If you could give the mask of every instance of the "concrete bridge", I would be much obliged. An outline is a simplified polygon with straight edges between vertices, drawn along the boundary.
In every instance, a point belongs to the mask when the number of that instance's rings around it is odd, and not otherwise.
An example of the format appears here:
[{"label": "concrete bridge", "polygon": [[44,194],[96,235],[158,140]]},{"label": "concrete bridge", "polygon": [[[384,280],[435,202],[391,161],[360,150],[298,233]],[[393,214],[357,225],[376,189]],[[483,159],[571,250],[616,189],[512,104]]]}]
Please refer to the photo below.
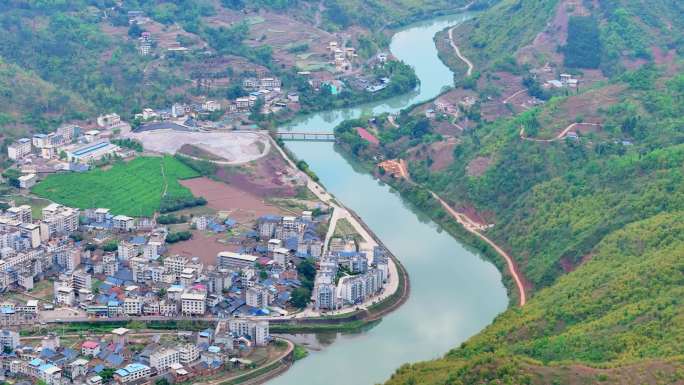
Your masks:
[{"label": "concrete bridge", "polygon": [[335,137],[333,133],[313,132],[291,132],[286,131],[282,132],[278,132],[277,137],[285,141],[303,141],[326,142],[335,142]]}]

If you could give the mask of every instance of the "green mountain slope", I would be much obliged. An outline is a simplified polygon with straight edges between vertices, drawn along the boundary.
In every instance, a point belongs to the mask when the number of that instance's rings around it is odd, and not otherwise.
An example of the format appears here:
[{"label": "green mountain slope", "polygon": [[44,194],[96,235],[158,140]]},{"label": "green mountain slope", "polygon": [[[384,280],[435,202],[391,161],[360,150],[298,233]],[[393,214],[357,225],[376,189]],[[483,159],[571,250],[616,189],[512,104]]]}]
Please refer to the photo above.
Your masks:
[{"label": "green mountain slope", "polygon": [[[479,111],[468,111],[475,123],[458,135],[452,163],[434,170],[431,156],[415,156],[417,147],[439,143],[438,124],[431,121],[423,136],[394,139],[383,144],[392,157],[407,158],[413,180],[434,191],[457,207],[469,207],[495,225],[485,233],[510,253],[530,285],[531,298],[523,308],[510,308],[486,329],[439,360],[403,366],[387,384],[583,384],[590,383],[661,384],[683,383],[684,309],[681,302],[684,274],[684,77],[682,73],[682,3],[668,0],[579,2],[563,1],[503,1],[456,32],[467,56],[477,64],[486,80],[503,76],[526,76],[528,68],[537,68],[549,60],[556,70],[595,76],[592,84],[576,92],[559,93],[542,105],[525,107],[490,122],[479,119]],[[449,229],[453,224],[423,189],[399,187]],[[595,125],[575,128],[580,136],[550,140],[571,122],[582,122],[587,112]],[[513,74],[499,64],[511,58],[532,61],[518,62]],[[412,116],[400,115],[397,120],[403,129],[420,115],[414,111]],[[563,15],[574,3],[587,7],[573,16]],[[473,90],[485,100],[485,90]],[[453,65],[462,66],[461,62],[446,60]],[[567,41],[548,39],[567,36]],[[389,130],[378,137],[391,137]],[[596,51],[587,49],[592,41]]]},{"label": "green mountain slope", "polygon": [[[677,383],[684,379],[678,360],[684,353],[684,307],[682,303],[684,291],[684,211],[654,216],[612,233],[594,248],[592,260],[560,279],[553,287],[541,291],[522,309],[511,309],[497,318],[491,327],[437,361],[405,366],[394,375],[388,384],[469,384],[476,383],[525,384],[574,383],[580,376],[589,381],[577,383]],[[633,381],[633,376],[650,368],[654,377]],[[612,369],[603,370],[587,367],[578,375],[576,362]]]},{"label": "green mountain slope", "polygon": [[28,125],[33,125],[43,129],[47,129],[40,117],[44,117],[49,120],[60,121],[65,117],[80,118],[93,111],[93,107],[78,95],[44,80],[35,73],[29,72],[13,64],[8,63],[0,57],[0,117],[0,127],[3,127],[3,135],[15,130],[17,134],[23,133]]}]

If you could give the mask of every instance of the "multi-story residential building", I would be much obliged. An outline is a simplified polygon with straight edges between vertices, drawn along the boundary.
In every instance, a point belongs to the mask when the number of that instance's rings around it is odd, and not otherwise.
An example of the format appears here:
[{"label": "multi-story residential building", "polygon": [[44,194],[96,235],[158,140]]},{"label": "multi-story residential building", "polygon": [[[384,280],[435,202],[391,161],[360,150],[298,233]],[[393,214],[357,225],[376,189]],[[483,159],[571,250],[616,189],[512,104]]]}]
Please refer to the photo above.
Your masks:
[{"label": "multi-story residential building", "polygon": [[115,113],[112,113],[108,114],[102,115],[97,118],[97,123],[99,127],[106,128],[110,128],[118,125],[121,123],[121,119],[119,115]]},{"label": "multi-story residential building", "polygon": [[163,263],[166,271],[175,275],[180,275],[185,268],[188,263],[188,259],[178,255],[173,256],[169,256],[165,258]]},{"label": "multi-story residential building", "polygon": [[100,352],[100,345],[98,342],[94,341],[85,341],[81,346],[81,351],[82,355],[87,356],[93,357],[97,356]]},{"label": "multi-story residential building", "polygon": [[70,287],[64,286],[60,286],[55,290],[54,294],[55,298],[55,302],[60,305],[71,306],[74,304],[75,299],[74,290]]},{"label": "multi-story residential building", "polygon": [[129,260],[135,257],[139,254],[139,249],[137,245],[133,243],[126,241],[121,241],[118,245],[117,250],[118,258],[123,261]]},{"label": "multi-story residential building", "polygon": [[151,368],[143,364],[137,363],[131,363],[123,368],[117,369],[114,373],[114,379],[119,383],[124,384],[147,378],[151,375]]},{"label": "multi-story residential building", "polygon": [[112,229],[120,231],[132,231],[135,227],[135,222],[134,218],[123,215],[117,215],[112,218]]},{"label": "multi-story residential building", "polygon": [[221,293],[225,290],[229,289],[233,283],[233,276],[231,271],[227,269],[218,269],[213,271],[209,271],[207,274],[207,284],[209,292],[216,293]]},{"label": "multi-story residential building", "polygon": [[32,211],[31,206],[27,205],[21,205],[19,206],[9,207],[5,212],[5,216],[14,220],[18,221],[22,223],[28,223],[28,224],[32,223]]},{"label": "multi-story residential building", "polygon": [[124,303],[124,314],[129,315],[141,315],[143,306],[143,299],[135,297],[137,298],[125,298]]},{"label": "multi-story residential building", "polygon": [[280,88],[282,84],[280,80],[281,79],[270,77],[264,77],[266,78],[261,78],[259,81],[259,86],[261,89],[272,90],[276,90]]},{"label": "multi-story residential building", "polygon": [[202,107],[204,111],[213,112],[222,110],[221,109],[221,104],[218,102],[211,100],[204,102],[202,106]]},{"label": "multi-story residential building", "polygon": [[174,316],[178,314],[178,303],[173,301],[161,301],[159,304],[159,311],[161,315],[171,317],[169,316]]},{"label": "multi-story residential building", "polygon": [[37,181],[37,177],[35,173],[32,173],[24,175],[18,177],[19,184],[19,187],[23,189],[29,189],[35,185]]},{"label": "multi-story residential building", "polygon": [[42,363],[37,369],[37,377],[41,380],[48,385],[61,385],[61,376],[62,370],[58,367],[52,364],[46,363]]},{"label": "multi-story residential building", "polygon": [[183,315],[203,315],[206,311],[206,304],[207,294],[205,291],[193,290],[188,290],[181,295],[181,311]]},{"label": "multi-story residential building", "polygon": [[227,251],[218,253],[217,258],[217,266],[220,268],[232,269],[237,270],[247,267],[255,266],[254,265],[257,260],[259,258],[253,255],[241,254]]},{"label": "multi-story residential building", "polygon": [[257,346],[263,346],[267,344],[270,339],[269,322],[262,320],[252,320],[241,318],[239,319],[232,319],[228,321],[228,324],[230,333],[237,337],[248,336],[252,339]]},{"label": "multi-story residential building", "polygon": [[41,234],[48,239],[57,234],[67,234],[78,230],[79,220],[79,210],[54,203],[47,206],[42,210],[43,220],[41,224]]},{"label": "multi-story residential building", "polygon": [[73,380],[86,375],[88,371],[89,360],[87,360],[82,358],[78,358],[64,365],[64,376],[69,379]]},{"label": "multi-story residential building", "polygon": [[14,351],[20,344],[20,336],[17,331],[2,329],[4,330],[0,330],[0,345],[3,349],[8,350]]},{"label": "multi-story residential building", "polygon": [[74,248],[67,250],[64,254],[64,268],[68,271],[72,271],[76,270],[81,263],[81,250],[78,248]]},{"label": "multi-story residential building", "polygon": [[149,241],[143,248],[143,257],[148,260],[152,260],[158,258],[160,249],[161,249],[162,245],[162,243],[157,241]]},{"label": "multi-story residential building", "polygon": [[130,330],[126,328],[118,328],[111,331],[111,333],[113,338],[112,340],[115,344],[125,346],[128,341],[128,335],[130,332]]},{"label": "multi-story residential building", "polygon": [[102,256],[103,273],[108,276],[114,276],[119,269],[119,263],[116,257],[113,253],[107,253]]},{"label": "multi-story residential building", "polygon": [[151,352],[149,359],[151,367],[156,369],[160,373],[162,373],[168,369],[171,365],[180,363],[180,352],[175,349],[165,347],[161,347]]},{"label": "multi-story residential building", "polygon": [[79,126],[72,124],[66,124],[58,127],[56,131],[57,134],[62,136],[64,143],[70,143],[80,135],[81,129]]},{"label": "multi-story residential building", "polygon": [[261,287],[251,287],[246,290],[246,305],[257,308],[263,308],[269,305],[269,293],[265,288]]},{"label": "multi-story residential building", "polygon": [[200,351],[198,347],[194,344],[186,344],[178,348],[180,355],[180,364],[187,365],[198,360],[200,355]]},{"label": "multi-story residential building", "polygon": [[253,339],[257,347],[258,346],[263,346],[267,345],[270,339],[269,322],[267,321],[261,320],[255,322],[254,329]]},{"label": "multi-story residential building", "polygon": [[76,292],[82,289],[91,290],[92,288],[92,276],[88,273],[83,270],[75,270],[71,276],[72,282],[72,286]]},{"label": "multi-story residential building", "polygon": [[19,160],[30,154],[32,149],[32,144],[31,139],[27,138],[21,138],[16,141],[7,147],[8,157],[13,160]]}]

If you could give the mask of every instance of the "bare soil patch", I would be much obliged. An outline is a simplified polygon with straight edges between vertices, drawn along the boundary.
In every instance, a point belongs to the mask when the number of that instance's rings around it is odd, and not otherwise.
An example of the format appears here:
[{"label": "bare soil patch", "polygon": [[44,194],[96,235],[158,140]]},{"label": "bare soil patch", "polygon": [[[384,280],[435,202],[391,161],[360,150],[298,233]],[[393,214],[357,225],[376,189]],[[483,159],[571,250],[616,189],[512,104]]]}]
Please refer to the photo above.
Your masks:
[{"label": "bare soil patch", "polygon": [[467,168],[467,175],[470,176],[478,177],[484,174],[488,168],[492,161],[491,157],[480,156],[475,158],[468,163]]},{"label": "bare soil patch", "polygon": [[290,198],[296,195],[297,187],[301,185],[303,179],[299,177],[301,172],[291,168],[282,158],[277,151],[271,151],[268,155],[254,162],[242,165],[238,167],[230,166],[220,167],[216,174],[218,179],[249,193],[264,199],[269,198]]},{"label": "bare soil patch", "polygon": [[231,251],[235,252],[239,251],[239,245],[233,245],[225,242],[226,234],[211,234],[196,230],[192,230],[193,237],[189,240],[172,244],[169,248],[169,253],[173,255],[179,255],[189,257],[198,257],[203,264],[208,265],[216,265],[216,257],[219,252],[226,251]]},{"label": "bare soil patch", "polygon": [[459,142],[459,140],[453,137],[449,137],[442,141],[431,144],[429,149],[430,153],[430,157],[432,160],[432,164],[430,168],[431,171],[436,172],[440,171],[448,167],[452,163],[454,159],[453,155],[454,149]]},{"label": "bare soil patch", "polygon": [[[249,39],[245,42],[251,46],[269,45],[273,48],[274,58],[282,64],[288,66],[294,66],[302,58],[301,54],[323,58],[328,55],[327,46],[328,42],[336,40],[336,36],[326,31],[317,28],[309,23],[297,20],[292,16],[285,13],[279,13],[263,10],[246,14],[242,12],[221,8],[217,14],[204,19],[210,26],[217,27],[222,26],[226,27],[236,22],[245,19],[251,26]],[[294,47],[308,45],[307,49],[300,52],[289,51]]]},{"label": "bare soil patch", "polygon": [[207,206],[218,211],[224,211],[228,213],[230,217],[235,219],[241,223],[253,222],[259,216],[271,214],[276,215],[284,215],[289,214],[274,205],[268,203],[262,198],[249,191],[242,189],[238,186],[234,186],[204,177],[198,178],[181,181],[181,184],[189,188],[195,196],[203,196],[207,201]]},{"label": "bare soil patch", "polygon": [[184,144],[178,151],[178,153],[198,158],[203,159],[214,161],[225,161],[227,160],[197,146],[189,144]]},{"label": "bare soil patch", "polygon": [[163,153],[174,154],[184,145],[189,144],[222,158],[231,163],[238,164],[249,162],[263,157],[270,151],[271,143],[265,134],[253,132],[200,132],[178,131],[170,129],[160,129],[151,131],[133,132],[127,136],[141,141],[147,150]]},{"label": "bare soil patch", "polygon": [[[554,108],[547,108],[539,117],[539,122],[542,128],[539,137],[550,137],[554,136],[571,124],[579,120],[584,123],[602,124],[603,118],[600,109],[605,109],[619,101],[619,96],[625,89],[624,85],[612,85],[587,92],[582,94],[570,96],[564,100]],[[575,130],[583,133],[587,133],[596,131],[598,127],[590,124],[580,124],[576,126]]]}]

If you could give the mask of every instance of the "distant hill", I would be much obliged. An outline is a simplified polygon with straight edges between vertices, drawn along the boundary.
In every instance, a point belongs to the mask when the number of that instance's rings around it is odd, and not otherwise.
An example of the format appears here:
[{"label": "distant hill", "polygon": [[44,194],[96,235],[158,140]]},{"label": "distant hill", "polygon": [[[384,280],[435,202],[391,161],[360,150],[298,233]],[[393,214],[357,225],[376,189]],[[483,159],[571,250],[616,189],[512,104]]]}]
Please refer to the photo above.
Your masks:
[{"label": "distant hill", "polygon": [[[0,85],[9,90],[0,96],[0,127],[9,136],[15,137],[28,130],[52,130],[62,121],[115,111],[127,118],[144,107],[159,107],[194,97],[220,98],[236,94],[235,84],[241,73],[265,67],[280,68],[272,58],[276,55],[291,66],[299,59],[297,55],[310,49],[321,51],[309,44],[326,44],[333,32],[345,30],[360,35],[360,54],[368,55],[389,41],[383,31],[390,27],[451,10],[464,5],[466,1],[388,0],[359,1],[355,0],[252,0],[177,0],[173,1],[129,0],[118,2],[107,0],[74,0],[66,1],[6,0],[0,8]],[[138,39],[143,31],[151,31],[156,55],[141,56],[138,51]],[[284,29],[301,30],[301,37],[314,36],[313,40],[280,42],[277,35]],[[264,23],[274,24],[273,38],[265,38],[269,31],[250,26]],[[190,49],[188,54],[167,53],[168,48],[181,46]],[[140,25],[129,25],[129,19],[139,17]],[[8,71],[17,71],[17,77],[7,76]],[[26,87],[14,87],[19,83]]]}]

